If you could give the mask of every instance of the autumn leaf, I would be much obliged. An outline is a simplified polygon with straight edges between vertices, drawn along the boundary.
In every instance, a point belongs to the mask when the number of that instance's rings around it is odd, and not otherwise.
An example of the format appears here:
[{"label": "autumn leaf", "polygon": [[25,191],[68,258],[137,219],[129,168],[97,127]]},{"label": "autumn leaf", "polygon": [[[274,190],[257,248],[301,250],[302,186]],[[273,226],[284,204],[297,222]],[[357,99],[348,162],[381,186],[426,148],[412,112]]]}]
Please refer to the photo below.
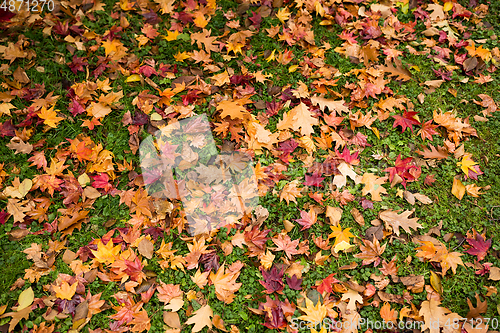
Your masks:
[{"label": "autumn leaf", "polygon": [[54,110],[55,105],[54,104],[51,108],[47,109],[43,106],[38,114],[39,117],[44,120],[44,124],[45,124],[53,128],[56,128],[59,122],[65,119],[57,116],[57,112],[55,112],[59,110]]},{"label": "autumn leaf", "polygon": [[290,261],[292,259],[292,255],[298,254],[299,253],[297,249],[296,248],[299,244],[299,240],[296,240],[292,241],[290,237],[286,234],[285,234],[279,233],[276,238],[272,238],[272,240],[277,246],[277,251],[284,251],[286,255]]},{"label": "autumn leaf", "polygon": [[373,201],[382,201],[381,194],[387,194],[386,189],[381,185],[385,183],[387,177],[379,177],[372,173],[365,173],[361,179],[360,183],[364,184],[365,186],[362,191],[362,195],[364,196],[370,193]]},{"label": "autumn leaf", "polygon": [[71,300],[76,291],[77,285],[78,287],[78,282],[76,282],[71,285],[67,282],[63,280],[60,286],[55,286],[53,287],[55,294],[56,292],[56,297],[60,298],[61,299]]},{"label": "autumn leaf", "polygon": [[315,224],[317,219],[316,212],[311,208],[309,212],[303,211],[301,211],[301,219],[294,220],[299,223],[302,227],[301,231],[308,229],[314,224]]},{"label": "autumn leaf", "polygon": [[187,325],[195,324],[194,325],[192,329],[192,332],[197,332],[201,331],[204,327],[208,327],[210,330],[212,327],[212,322],[211,318],[213,317],[213,312],[209,305],[207,304],[206,304],[193,313],[193,316],[189,318],[188,319],[185,323]]},{"label": "autumn leaf", "polygon": [[120,251],[120,246],[118,245],[113,247],[113,243],[110,239],[106,244],[105,246],[102,241],[98,239],[97,247],[97,251],[91,250],[93,255],[95,256],[94,260],[100,263],[108,264],[112,264],[117,258]]},{"label": "autumn leaf", "polygon": [[368,265],[374,262],[374,266],[377,267],[381,260],[380,256],[384,253],[387,243],[381,246],[377,238],[373,237],[373,242],[366,239],[363,240],[364,245],[360,245],[361,253],[354,255],[356,258],[363,259],[362,265]]},{"label": "autumn leaf", "polygon": [[305,298],[305,307],[299,307],[301,306],[297,307],[306,314],[299,317],[298,318],[298,319],[311,322],[320,322],[326,317],[328,308],[322,304],[321,303],[320,301],[317,301],[316,306],[309,298]]},{"label": "autumn leaf", "polygon": [[424,317],[424,325],[422,326],[422,330],[430,329],[430,333],[440,333],[440,328],[446,321],[446,315],[451,312],[449,309],[440,306],[441,302],[431,298],[431,299],[423,302],[419,311],[419,315]]},{"label": "autumn leaf", "polygon": [[392,117],[396,120],[395,121],[393,125],[393,129],[400,125],[402,129],[402,133],[407,129],[405,128],[410,128],[410,129],[413,134],[413,125],[419,125],[420,123],[419,121],[415,119],[417,112],[409,112],[405,111],[402,116],[400,115],[396,115]]},{"label": "autumn leaf", "polygon": [[239,271],[235,271],[225,270],[223,263],[220,267],[215,274],[211,271],[209,278],[210,282],[214,284],[216,295],[218,299],[226,304],[232,303],[235,297],[235,292],[240,288],[242,284],[235,282],[239,275]]},{"label": "autumn leaf", "polygon": [[280,201],[285,200],[289,205],[290,201],[292,201],[296,203],[297,203],[296,198],[298,198],[302,197],[301,190],[298,186],[298,180],[293,180],[285,185],[282,190],[280,194]]},{"label": "autumn leaf", "polygon": [[454,178],[452,188],[451,193],[460,200],[462,199],[466,189],[465,187],[462,183],[458,178]]},{"label": "autumn leaf", "polygon": [[386,227],[388,227],[393,230],[395,234],[399,236],[400,233],[399,228],[403,228],[407,233],[411,233],[410,227],[415,230],[423,226],[416,222],[420,219],[418,218],[409,218],[410,215],[413,214],[414,210],[410,211],[405,211],[399,214],[397,213],[400,211],[387,210],[380,212],[379,217],[386,223]]},{"label": "autumn leaf", "polygon": [[350,238],[354,238],[355,237],[350,231],[351,228],[347,228],[343,229],[340,225],[336,226],[330,226],[330,227],[333,232],[329,234],[329,238],[335,238],[335,242],[333,248],[335,252],[337,252],[341,250],[345,250],[351,247],[350,242]]}]

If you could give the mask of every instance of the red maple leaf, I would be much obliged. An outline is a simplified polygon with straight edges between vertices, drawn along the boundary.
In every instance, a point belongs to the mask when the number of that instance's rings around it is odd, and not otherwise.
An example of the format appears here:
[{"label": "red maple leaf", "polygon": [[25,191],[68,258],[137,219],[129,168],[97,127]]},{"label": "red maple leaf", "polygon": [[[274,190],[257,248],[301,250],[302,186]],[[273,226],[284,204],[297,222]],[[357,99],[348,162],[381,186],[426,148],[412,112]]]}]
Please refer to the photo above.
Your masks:
[{"label": "red maple leaf", "polygon": [[323,294],[323,292],[331,293],[332,291],[332,287],[333,283],[340,283],[340,281],[333,277],[337,273],[332,273],[323,280],[320,285],[316,287],[317,291]]},{"label": "red maple leaf", "polygon": [[262,249],[268,238],[266,237],[267,235],[271,230],[268,229],[260,231],[258,226],[254,226],[253,229],[245,233],[245,240],[247,243],[251,243],[257,247],[261,249]]},{"label": "red maple leaf", "polygon": [[321,187],[323,186],[322,183],[325,178],[324,177],[320,177],[320,175],[316,173],[313,173],[312,176],[308,175],[305,175],[305,182],[302,183],[307,186],[312,186]]},{"label": "red maple leaf", "polygon": [[399,115],[392,116],[395,120],[394,125],[393,123],[393,128],[400,126],[402,127],[402,133],[407,129],[405,128],[410,128],[413,134],[413,129],[412,125],[420,125],[420,122],[413,117],[418,114],[416,113],[418,112],[410,112],[404,111],[403,116]]},{"label": "red maple leaf", "polygon": [[483,260],[485,257],[491,245],[492,241],[491,239],[486,241],[481,234],[477,234],[476,239],[471,238],[467,238],[467,241],[472,247],[468,250],[464,252],[468,253],[468,254],[477,256],[478,260],[479,261]]},{"label": "red maple leaf", "polygon": [[356,165],[359,164],[359,160],[358,158],[359,152],[357,151],[352,154],[350,152],[346,145],[341,154],[337,149],[335,152],[338,158],[342,159],[347,163],[352,165]]},{"label": "red maple leaf", "polygon": [[423,141],[425,141],[426,138],[432,141],[433,141],[432,135],[435,135],[439,133],[434,130],[439,126],[437,125],[433,125],[432,122],[434,120],[430,120],[422,124],[422,126],[418,133],[421,135]]},{"label": "red maple leaf", "polygon": [[402,183],[406,190],[406,183],[414,181],[420,176],[421,172],[421,168],[411,163],[413,159],[411,156],[401,161],[401,155],[399,154],[396,160],[394,167],[389,167],[384,170],[385,172],[389,172],[389,179],[392,183],[393,178],[394,180],[395,175],[399,175],[402,179]]},{"label": "red maple leaf", "polygon": [[299,223],[302,227],[301,231],[308,229],[317,221],[317,217],[315,212],[312,208],[309,212],[309,213],[305,211],[301,211],[301,219],[296,219],[295,221]]},{"label": "red maple leaf", "polygon": [[301,290],[302,279],[296,278],[298,277],[294,274],[291,278],[287,277],[286,276],[286,281],[289,287],[294,290]]},{"label": "red maple leaf", "polygon": [[267,271],[261,267],[261,272],[264,280],[259,280],[259,283],[265,288],[266,288],[265,292],[269,294],[276,292],[282,295],[282,290],[284,289],[283,278],[284,274],[284,270],[283,266],[279,271],[275,265],[271,270]]},{"label": "red maple leaf", "polygon": [[113,185],[109,183],[110,178],[109,177],[106,173],[100,173],[99,175],[91,177],[95,180],[92,182],[92,186],[95,188],[102,188],[107,192],[109,192],[113,187]]}]

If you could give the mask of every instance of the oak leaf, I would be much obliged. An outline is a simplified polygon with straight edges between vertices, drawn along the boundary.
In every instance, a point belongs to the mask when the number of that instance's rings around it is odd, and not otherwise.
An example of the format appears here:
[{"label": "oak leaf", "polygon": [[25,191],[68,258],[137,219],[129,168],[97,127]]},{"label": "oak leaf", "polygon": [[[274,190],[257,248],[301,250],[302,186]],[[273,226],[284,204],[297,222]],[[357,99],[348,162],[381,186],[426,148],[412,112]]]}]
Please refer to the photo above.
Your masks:
[{"label": "oak leaf", "polygon": [[430,333],[440,333],[440,328],[446,321],[446,315],[452,312],[448,309],[440,306],[440,302],[432,298],[423,302],[419,311],[419,315],[424,317],[424,324],[422,328],[422,332],[429,328]]},{"label": "oak leaf", "polygon": [[386,210],[380,213],[380,218],[386,223],[386,227],[390,226],[396,235],[399,236],[400,234],[399,227],[403,228],[407,233],[411,233],[410,228],[417,230],[417,228],[422,228],[422,225],[416,222],[420,219],[418,218],[409,218],[410,215],[413,214],[414,210],[409,211],[405,211],[400,214],[397,213],[400,211]]},{"label": "oak leaf", "polygon": [[197,332],[201,331],[204,327],[208,327],[210,330],[212,327],[212,322],[211,317],[213,317],[213,312],[209,305],[207,304],[206,304],[196,311],[194,312],[192,317],[188,318],[188,319],[185,324],[188,325],[194,324],[193,329],[192,327],[192,332]]}]

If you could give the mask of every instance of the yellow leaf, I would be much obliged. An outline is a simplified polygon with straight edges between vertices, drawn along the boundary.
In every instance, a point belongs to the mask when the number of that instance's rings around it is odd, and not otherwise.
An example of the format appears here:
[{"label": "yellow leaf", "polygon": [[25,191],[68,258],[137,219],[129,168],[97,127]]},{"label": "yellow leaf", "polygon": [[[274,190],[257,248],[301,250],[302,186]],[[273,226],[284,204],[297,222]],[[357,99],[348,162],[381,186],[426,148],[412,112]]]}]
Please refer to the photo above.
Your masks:
[{"label": "yellow leaf", "polygon": [[461,166],[461,169],[467,176],[469,172],[469,170],[472,170],[474,173],[475,169],[471,167],[477,164],[471,159],[471,155],[469,154],[464,154],[464,155],[461,162],[457,162],[457,166]]},{"label": "yellow leaf", "polygon": [[12,115],[11,114],[9,110],[17,108],[12,104],[10,103],[3,103],[1,104],[0,105],[0,115],[4,114],[8,116]]},{"label": "yellow leaf", "polygon": [[275,53],[276,49],[272,51],[270,55],[266,58],[264,59],[268,62],[273,61],[271,60],[275,60]]},{"label": "yellow leaf", "polygon": [[266,254],[263,254],[260,258],[261,265],[267,270],[269,270],[272,266],[275,256],[268,250],[267,249]]},{"label": "yellow leaf", "polygon": [[279,22],[283,23],[287,20],[288,20],[291,14],[288,9],[288,7],[284,7],[284,8],[279,9],[277,15],[276,13],[276,17],[281,21]]},{"label": "yellow leaf", "polygon": [[320,322],[326,317],[327,313],[327,307],[320,302],[318,301],[315,307],[314,304],[309,298],[305,298],[306,303],[306,307],[297,307],[307,315],[303,315],[298,318],[300,320],[304,320],[315,323]]},{"label": "yellow leaf", "polygon": [[73,283],[70,287],[69,282],[63,281],[60,286],[54,286],[53,288],[55,292],[57,297],[61,299],[71,300],[75,293],[76,293],[76,289],[78,284],[78,282]]},{"label": "yellow leaf", "polygon": [[19,186],[18,190],[21,195],[21,199],[22,198],[31,190],[33,184],[31,180],[29,179],[24,179]]},{"label": "yellow leaf", "polygon": [[153,114],[152,112],[150,119],[153,121],[159,121],[163,119],[161,115],[155,112]]},{"label": "yellow leaf", "polygon": [[295,72],[299,66],[297,65],[294,65],[290,66],[288,70],[289,72],[290,73]]},{"label": "yellow leaf", "polygon": [[354,238],[355,237],[350,231],[351,228],[342,229],[342,228],[339,223],[339,225],[335,226],[330,226],[331,230],[333,231],[329,236],[328,238],[335,238],[334,249],[335,253],[336,252],[347,249],[351,247],[350,242],[350,238]]},{"label": "yellow leaf", "polygon": [[465,193],[465,187],[459,179],[455,178],[453,182],[452,191],[451,191],[454,196],[461,200]]},{"label": "yellow leaf", "polygon": [[453,8],[453,4],[450,0],[449,2],[446,2],[443,7],[443,9],[445,12],[449,11]]},{"label": "yellow leaf", "polygon": [[205,18],[201,12],[196,12],[195,15],[196,17],[193,22],[198,28],[204,28],[208,23],[208,22]]},{"label": "yellow leaf", "polygon": [[91,250],[91,251],[95,257],[94,260],[100,263],[106,263],[110,264],[114,262],[118,256],[118,255],[120,251],[120,245],[113,247],[113,241],[111,240],[105,245],[103,244],[101,240],[99,240],[98,245],[97,243],[98,247],[97,251]]},{"label": "yellow leaf", "polygon": [[441,279],[437,274],[432,271],[430,271],[431,275],[430,280],[431,285],[434,289],[434,290],[440,294],[442,294],[443,290],[442,289]]},{"label": "yellow leaf", "polygon": [[140,75],[136,74],[133,74],[128,77],[127,78],[125,82],[129,83],[130,82],[136,82],[141,80],[141,79]]},{"label": "yellow leaf", "polygon": [[29,306],[33,303],[34,299],[34,293],[31,287],[29,287],[29,288],[23,291],[19,296],[18,301],[19,305],[17,309],[17,311],[19,311]]},{"label": "yellow leaf", "polygon": [[174,55],[174,59],[179,62],[183,62],[185,59],[189,59],[190,57],[190,55],[185,51],[181,53],[179,51],[178,53]]},{"label": "yellow leaf", "polygon": [[40,118],[44,120],[44,124],[49,126],[53,128],[56,128],[58,123],[65,118],[58,117],[56,112],[54,109],[55,105],[54,105],[49,109],[45,109],[47,108],[43,107],[38,115]]},{"label": "yellow leaf", "polygon": [[176,40],[180,33],[176,30],[174,31],[169,31],[167,32],[167,36],[162,36],[165,40],[170,41]]}]

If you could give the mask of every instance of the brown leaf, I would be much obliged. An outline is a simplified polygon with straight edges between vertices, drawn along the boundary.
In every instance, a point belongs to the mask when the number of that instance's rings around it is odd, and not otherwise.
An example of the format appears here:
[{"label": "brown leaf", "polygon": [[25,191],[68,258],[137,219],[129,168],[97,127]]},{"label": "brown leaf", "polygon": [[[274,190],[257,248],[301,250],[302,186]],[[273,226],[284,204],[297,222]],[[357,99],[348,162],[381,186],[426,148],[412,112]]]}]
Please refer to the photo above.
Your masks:
[{"label": "brown leaf", "polygon": [[149,259],[151,259],[154,251],[154,247],[152,241],[146,238],[143,238],[138,245],[138,250],[140,254]]},{"label": "brown leaf", "polygon": [[11,139],[9,144],[6,144],[6,146],[15,151],[15,154],[22,153],[26,154],[30,153],[33,149],[32,145],[28,143],[26,143],[20,138],[16,136]]},{"label": "brown leaf", "polygon": [[181,325],[178,313],[176,312],[170,312],[164,311],[163,314],[163,319],[165,324],[172,328],[175,328],[180,329],[181,327]]},{"label": "brown leaf", "polygon": [[365,221],[363,216],[359,211],[358,209],[354,208],[352,208],[350,212],[354,218],[357,223],[362,226],[366,225],[365,224]]},{"label": "brown leaf", "polygon": [[399,211],[387,210],[380,213],[380,217],[386,224],[386,229],[389,225],[397,236],[400,234],[399,229],[400,227],[404,229],[407,233],[411,233],[410,228],[416,230],[423,227],[417,222],[420,218],[409,218],[410,215],[413,214],[414,210],[410,211],[405,211],[400,214],[398,214]]},{"label": "brown leaf", "polygon": [[480,314],[486,313],[487,311],[488,305],[486,299],[485,301],[481,301],[478,294],[476,292],[475,296],[477,305],[475,308],[472,304],[471,300],[467,298],[467,303],[469,308],[469,312],[467,314],[467,318],[476,318],[480,316]]},{"label": "brown leaf", "polygon": [[417,153],[421,155],[425,158],[432,159],[446,159],[448,156],[448,152],[446,148],[444,147],[438,146],[437,148],[431,145],[430,146],[430,151],[427,147],[423,146],[423,151],[416,151]]}]

